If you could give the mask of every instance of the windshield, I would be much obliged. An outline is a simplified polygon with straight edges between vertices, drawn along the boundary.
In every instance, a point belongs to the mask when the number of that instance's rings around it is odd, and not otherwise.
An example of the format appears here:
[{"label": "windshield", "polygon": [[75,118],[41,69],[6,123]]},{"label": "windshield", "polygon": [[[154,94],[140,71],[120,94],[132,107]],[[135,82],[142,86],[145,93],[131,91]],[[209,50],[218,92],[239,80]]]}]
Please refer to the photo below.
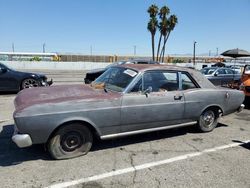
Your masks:
[{"label": "windshield", "polygon": [[124,91],[125,89],[133,79],[138,73],[135,71],[134,70],[122,67],[112,67],[107,70],[99,77],[94,81],[92,85],[94,86],[96,85],[100,85],[105,84],[105,88],[111,90],[115,91],[120,92]]},{"label": "windshield", "polygon": [[10,69],[11,70],[9,67],[4,64],[0,63],[0,67],[3,68]]},{"label": "windshield", "polygon": [[213,74],[213,72],[217,69],[213,68],[203,68],[205,69],[201,69],[201,73],[205,75],[209,75]]}]

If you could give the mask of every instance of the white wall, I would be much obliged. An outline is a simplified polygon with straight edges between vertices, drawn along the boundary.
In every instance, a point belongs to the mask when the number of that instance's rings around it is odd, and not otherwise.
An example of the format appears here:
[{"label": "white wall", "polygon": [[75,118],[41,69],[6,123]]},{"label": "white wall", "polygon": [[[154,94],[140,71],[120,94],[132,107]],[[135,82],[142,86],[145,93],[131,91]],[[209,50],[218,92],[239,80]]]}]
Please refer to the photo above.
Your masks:
[{"label": "white wall", "polygon": [[111,63],[99,62],[101,63],[91,62],[52,62],[54,61],[48,62],[43,61],[38,62],[22,61],[2,61],[0,62],[14,69],[29,69],[36,70],[34,69],[43,70],[86,70],[90,70],[98,68],[103,68],[109,65]]}]

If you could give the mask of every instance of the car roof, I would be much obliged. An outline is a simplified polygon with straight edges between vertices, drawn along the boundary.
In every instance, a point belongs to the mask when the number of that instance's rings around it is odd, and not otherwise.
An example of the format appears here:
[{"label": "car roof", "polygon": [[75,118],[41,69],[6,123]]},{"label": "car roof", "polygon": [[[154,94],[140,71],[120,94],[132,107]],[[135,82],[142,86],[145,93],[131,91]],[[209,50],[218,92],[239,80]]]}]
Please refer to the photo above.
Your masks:
[{"label": "car roof", "polygon": [[215,87],[201,72],[194,69],[177,66],[173,65],[155,64],[122,64],[124,65],[119,65],[116,67],[122,67],[132,69],[139,72],[143,72],[153,70],[164,70],[181,71],[188,72],[202,88],[215,88]]}]

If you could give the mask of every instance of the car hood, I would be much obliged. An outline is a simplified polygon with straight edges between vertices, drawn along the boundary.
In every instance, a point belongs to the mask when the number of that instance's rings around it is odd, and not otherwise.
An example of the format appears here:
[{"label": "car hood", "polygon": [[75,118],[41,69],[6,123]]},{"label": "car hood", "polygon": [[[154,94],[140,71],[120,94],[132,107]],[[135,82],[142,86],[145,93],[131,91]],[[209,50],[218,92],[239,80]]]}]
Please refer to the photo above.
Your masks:
[{"label": "car hood", "polygon": [[18,93],[17,97],[15,99],[15,106],[16,110],[20,110],[30,106],[38,104],[53,103],[58,103],[78,100],[93,101],[111,99],[117,98],[121,96],[121,94],[116,92],[106,92],[102,89],[95,89],[90,86],[86,85],[72,85],[74,86],[66,85],[59,85],[61,86],[57,86],[33,88],[25,89]]},{"label": "car hood", "polygon": [[11,70],[17,74],[22,75],[29,75],[29,76],[42,78],[47,77],[43,74],[37,73],[25,72],[13,70]]}]

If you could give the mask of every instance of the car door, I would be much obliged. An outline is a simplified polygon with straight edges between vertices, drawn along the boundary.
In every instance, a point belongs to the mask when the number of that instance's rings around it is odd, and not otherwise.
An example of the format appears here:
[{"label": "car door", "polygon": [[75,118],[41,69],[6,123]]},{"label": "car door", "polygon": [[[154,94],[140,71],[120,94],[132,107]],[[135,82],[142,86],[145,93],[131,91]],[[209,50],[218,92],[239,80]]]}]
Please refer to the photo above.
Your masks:
[{"label": "car door", "polygon": [[10,91],[15,90],[17,86],[17,82],[15,78],[12,75],[11,70],[10,70],[6,67],[0,64],[0,91]]},{"label": "car door", "polygon": [[222,68],[218,69],[214,74],[215,78],[214,78],[216,82],[215,86],[216,85],[222,85],[220,86],[226,85],[232,80],[233,76],[232,74],[228,74],[226,71],[226,69]]},{"label": "car door", "polygon": [[[144,129],[153,128],[181,123],[182,121],[184,109],[184,98],[182,93],[179,89],[178,72],[158,71],[149,71],[144,73],[141,80],[136,84],[139,89],[132,89],[130,93],[124,94],[122,101],[121,116],[121,130],[124,132],[137,130]],[[151,90],[151,93],[145,93],[146,90]]]}]

